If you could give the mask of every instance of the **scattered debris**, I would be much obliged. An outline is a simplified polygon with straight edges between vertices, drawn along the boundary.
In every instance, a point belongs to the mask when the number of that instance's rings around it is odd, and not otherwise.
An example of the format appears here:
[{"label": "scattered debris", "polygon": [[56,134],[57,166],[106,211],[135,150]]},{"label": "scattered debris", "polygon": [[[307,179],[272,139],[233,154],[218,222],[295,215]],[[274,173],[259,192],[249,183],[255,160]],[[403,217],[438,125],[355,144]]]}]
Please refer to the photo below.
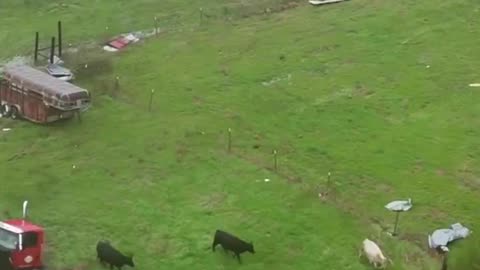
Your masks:
[{"label": "scattered debris", "polygon": [[116,37],[110,41],[104,46],[104,50],[108,51],[112,51],[114,52],[120,50],[124,48],[132,43],[137,43],[140,39],[133,34],[131,33],[127,33],[129,34],[123,34],[117,37]]},{"label": "scattered debris", "polygon": [[75,169],[76,169],[76,165],[73,165],[72,168]]},{"label": "scattered debris", "polygon": [[267,178],[263,181],[268,182],[271,180]]},{"label": "scattered debris", "polygon": [[480,83],[472,83],[468,85],[471,87],[480,87]]},{"label": "scattered debris", "polygon": [[309,0],[309,3],[316,6],[318,5],[322,5],[329,4],[337,3],[345,1],[349,1],[347,0]]},{"label": "scattered debris", "polygon": [[116,37],[115,37],[106,44],[103,48],[105,51],[112,52],[116,52],[123,49],[129,45],[137,42],[141,40],[142,39],[147,38],[152,36],[156,33],[155,29],[151,31],[150,30],[146,31],[140,31],[122,34]]},{"label": "scattered debris", "polygon": [[429,67],[430,69],[430,65],[426,65],[427,70]]},{"label": "scattered debris", "polygon": [[3,128],[2,130],[3,132],[7,132],[11,130],[11,128]]},{"label": "scattered debris", "polygon": [[397,235],[397,231],[400,213],[403,212],[410,210],[413,207],[411,198],[407,199],[409,200],[401,200],[393,201],[384,206],[388,210],[396,213],[395,222],[393,232],[389,232],[388,234],[392,236],[396,236]]},{"label": "scattered debris", "polygon": [[267,86],[269,86],[278,82],[285,80],[290,80],[292,76],[290,75],[292,74],[288,74],[285,78],[278,77],[271,80],[267,82],[262,82],[262,85]]},{"label": "scattered debris", "polygon": [[435,248],[433,249],[440,248],[443,252],[448,252],[447,244],[456,240],[465,238],[471,233],[470,230],[459,223],[455,223],[450,226],[451,229],[439,229],[435,231],[430,235],[428,237],[428,241],[430,248]]},{"label": "scattered debris", "polygon": [[55,55],[53,55],[53,64],[63,65],[64,63],[64,61],[62,59]]},{"label": "scattered debris", "polygon": [[412,201],[410,198],[407,200],[401,200],[393,201],[384,206],[386,207],[385,208],[391,211],[396,211],[394,212],[401,211],[407,211],[411,209],[413,205],[412,206]]},{"label": "scattered debris", "polygon": [[73,80],[74,78],[73,73],[68,69],[58,64],[49,64],[46,69],[47,73],[52,76],[61,80],[69,82]]},{"label": "scattered debris", "polygon": [[103,48],[105,51],[110,52],[117,52],[118,50],[118,49],[111,47],[107,45],[106,44]]}]

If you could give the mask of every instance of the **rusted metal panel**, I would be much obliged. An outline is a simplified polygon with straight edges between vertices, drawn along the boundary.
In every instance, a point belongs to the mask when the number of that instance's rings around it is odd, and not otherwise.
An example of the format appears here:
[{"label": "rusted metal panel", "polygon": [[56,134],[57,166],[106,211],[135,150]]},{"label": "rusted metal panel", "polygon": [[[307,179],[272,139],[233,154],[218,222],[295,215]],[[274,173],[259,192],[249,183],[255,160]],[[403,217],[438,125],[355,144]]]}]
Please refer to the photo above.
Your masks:
[{"label": "rusted metal panel", "polygon": [[4,76],[6,80],[14,84],[22,85],[32,91],[37,92],[43,95],[46,94],[57,98],[64,101],[68,101],[80,98],[89,98],[88,91],[84,89],[64,81],[60,80],[32,67],[25,65],[10,65],[5,67],[4,72]]},{"label": "rusted metal panel", "polygon": [[0,100],[2,104],[17,108],[17,111],[25,118],[31,121],[40,123],[51,122],[61,119],[70,118],[77,112],[83,111],[89,108],[90,104],[90,96],[87,90],[81,88],[67,82],[62,81],[31,67],[22,65],[8,66],[4,69],[4,76],[0,86]]}]

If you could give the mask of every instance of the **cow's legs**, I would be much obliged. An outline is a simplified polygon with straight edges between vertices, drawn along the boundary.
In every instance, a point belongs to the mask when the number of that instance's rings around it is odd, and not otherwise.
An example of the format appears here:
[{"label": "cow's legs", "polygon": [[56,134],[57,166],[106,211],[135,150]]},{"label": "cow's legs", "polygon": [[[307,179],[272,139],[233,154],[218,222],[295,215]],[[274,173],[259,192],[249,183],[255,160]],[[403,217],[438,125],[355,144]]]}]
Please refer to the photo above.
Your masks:
[{"label": "cow's legs", "polygon": [[217,244],[215,241],[212,243],[212,251],[215,252],[215,248]]},{"label": "cow's legs", "polygon": [[237,258],[239,263],[241,264],[242,262],[240,256],[240,255],[241,254],[237,253],[235,254]]}]

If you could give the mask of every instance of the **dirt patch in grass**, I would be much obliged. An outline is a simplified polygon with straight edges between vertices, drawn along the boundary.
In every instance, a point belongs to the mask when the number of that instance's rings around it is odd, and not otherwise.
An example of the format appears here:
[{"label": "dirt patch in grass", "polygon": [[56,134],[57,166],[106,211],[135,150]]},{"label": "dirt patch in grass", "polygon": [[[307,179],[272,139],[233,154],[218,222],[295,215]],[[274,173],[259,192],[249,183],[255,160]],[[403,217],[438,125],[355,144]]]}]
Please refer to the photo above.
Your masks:
[{"label": "dirt patch in grass", "polygon": [[357,82],[354,89],[353,94],[354,96],[363,97],[368,97],[374,94],[375,92],[364,85],[358,82]]},{"label": "dirt patch in grass", "polygon": [[386,232],[390,229],[389,228],[387,225],[383,224],[381,220],[379,218],[374,217],[370,218],[371,225],[372,224],[380,229],[380,231],[385,232]]},{"label": "dirt patch in grass", "polygon": [[445,170],[441,169],[437,169],[436,172],[437,176],[445,176],[446,173]]},{"label": "dirt patch in grass", "polygon": [[162,236],[152,239],[151,243],[149,246],[148,250],[156,255],[165,255],[169,252],[168,251],[172,249],[172,243],[168,238],[166,235],[162,235]]},{"label": "dirt patch in grass", "polygon": [[[427,251],[429,249],[426,243],[426,235],[421,234],[407,233],[401,233],[399,237],[402,240],[408,241],[408,242],[412,243],[421,249]],[[420,256],[418,259],[420,260]]]},{"label": "dirt patch in grass", "polygon": [[411,171],[413,174],[416,174],[421,172],[423,168],[421,165],[414,165],[414,166]]},{"label": "dirt patch in grass", "polygon": [[198,96],[194,96],[193,99],[193,104],[199,107],[200,107],[204,104],[204,100],[203,98]]},{"label": "dirt patch in grass", "polygon": [[184,161],[188,153],[190,152],[187,146],[183,143],[177,143],[176,148],[176,161],[180,163],[180,162]]},{"label": "dirt patch in grass", "polygon": [[480,191],[480,178],[475,177],[472,175],[470,175],[470,176],[462,178],[461,181],[462,184],[467,188],[471,190],[473,190]]},{"label": "dirt patch in grass", "polygon": [[289,246],[287,250],[288,254],[288,256],[291,258],[295,258],[301,256],[304,252],[304,251],[303,247],[299,244],[293,244],[289,245]]},{"label": "dirt patch in grass", "polygon": [[437,208],[433,208],[428,210],[430,211],[426,214],[433,220],[440,221],[444,220],[448,220],[449,215],[445,212],[444,211]]},{"label": "dirt patch in grass", "polygon": [[213,193],[207,196],[205,196],[200,199],[200,203],[201,207],[207,210],[213,210],[221,206],[222,203],[227,199],[228,195],[227,193],[221,192],[216,192],[218,193]]},{"label": "dirt patch in grass", "polygon": [[475,174],[470,168],[469,162],[467,160],[458,171],[456,175],[456,176],[460,181],[461,184],[468,189],[479,190],[480,190],[480,178],[475,175]]},{"label": "dirt patch in grass", "polygon": [[393,187],[385,183],[378,183],[375,187],[376,191],[383,193],[392,193],[394,189],[393,188]]},{"label": "dirt patch in grass", "polygon": [[408,264],[418,264],[422,262],[424,258],[422,253],[417,252],[406,252],[404,255],[404,261]]},{"label": "dirt patch in grass", "polygon": [[78,79],[90,79],[101,75],[108,74],[112,74],[113,70],[113,60],[111,55],[107,55],[103,53],[92,50],[84,50],[74,54],[72,54],[66,57],[65,61],[73,71]]}]

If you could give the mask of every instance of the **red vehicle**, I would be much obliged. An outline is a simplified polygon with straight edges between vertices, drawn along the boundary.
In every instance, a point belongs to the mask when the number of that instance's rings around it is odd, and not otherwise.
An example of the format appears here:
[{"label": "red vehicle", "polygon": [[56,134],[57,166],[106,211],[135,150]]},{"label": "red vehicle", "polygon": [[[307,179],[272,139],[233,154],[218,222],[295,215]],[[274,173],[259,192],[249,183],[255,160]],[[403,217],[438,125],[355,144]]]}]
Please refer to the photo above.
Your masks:
[{"label": "red vehicle", "polygon": [[44,229],[39,226],[26,221],[26,208],[28,203],[26,200],[23,205],[23,218],[8,220],[4,222],[0,222],[0,264],[1,270],[5,269],[10,270],[43,269],[43,249],[45,240]]}]

